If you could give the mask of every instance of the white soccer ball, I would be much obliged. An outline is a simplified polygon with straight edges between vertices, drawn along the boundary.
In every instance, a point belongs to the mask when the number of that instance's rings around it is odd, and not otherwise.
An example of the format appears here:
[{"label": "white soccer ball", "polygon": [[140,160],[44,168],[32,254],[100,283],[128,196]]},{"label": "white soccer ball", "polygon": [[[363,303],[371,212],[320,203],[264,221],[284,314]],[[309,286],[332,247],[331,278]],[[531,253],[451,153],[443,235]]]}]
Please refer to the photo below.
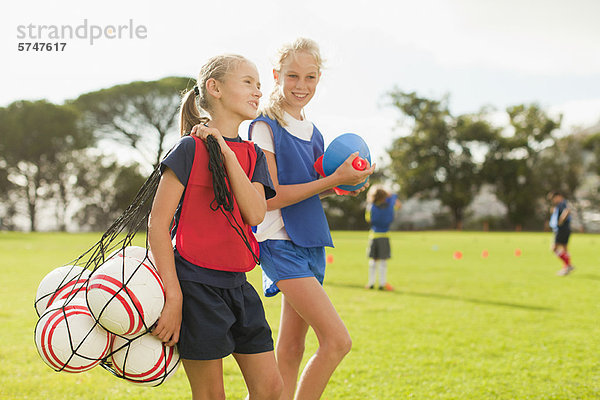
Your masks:
[{"label": "white soccer ball", "polygon": [[87,308],[84,298],[70,299],[64,307],[55,307],[55,304],[66,301],[62,300],[53,303],[47,311],[42,315],[35,328],[35,341],[38,352],[44,362],[54,370],[74,373],[87,371],[100,363],[102,359],[109,355],[112,335],[97,324]]},{"label": "white soccer ball", "polygon": [[89,278],[86,295],[89,308],[92,314],[104,328],[113,333],[120,335],[134,335],[142,332],[153,325],[158,319],[164,305],[165,297],[163,285],[157,271],[147,260],[143,262],[134,258],[126,257],[113,257],[101,265]]},{"label": "white soccer ball", "polygon": [[149,249],[147,250],[146,248],[138,246],[126,246],[128,247],[118,249],[111,253],[106,259],[106,261],[114,257],[127,257],[136,259],[140,261],[145,261],[149,259],[151,264],[154,266],[154,259],[152,254]]},{"label": "white soccer ball", "polygon": [[158,386],[171,377],[177,371],[180,361],[179,353],[176,346],[167,346],[162,343],[161,340],[149,333],[143,335],[134,339],[116,336],[112,346],[113,351],[111,358],[114,370],[122,377],[129,382],[145,386]]},{"label": "white soccer ball", "polygon": [[41,316],[52,303],[58,300],[63,300],[74,295],[83,295],[85,292],[85,284],[90,274],[89,270],[83,268],[78,266],[71,265],[67,265],[55,269],[45,276],[40,283],[36,293],[35,306],[38,316]]}]

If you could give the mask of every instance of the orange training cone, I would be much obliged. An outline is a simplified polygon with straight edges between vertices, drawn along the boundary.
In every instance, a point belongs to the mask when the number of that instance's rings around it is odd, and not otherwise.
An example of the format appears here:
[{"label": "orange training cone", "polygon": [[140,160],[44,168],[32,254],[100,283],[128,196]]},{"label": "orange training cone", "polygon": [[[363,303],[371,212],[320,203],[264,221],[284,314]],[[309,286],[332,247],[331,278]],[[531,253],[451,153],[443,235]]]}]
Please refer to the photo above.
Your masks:
[{"label": "orange training cone", "polygon": [[515,256],[518,257],[522,255],[522,253],[520,249],[518,248],[517,248],[514,253]]}]

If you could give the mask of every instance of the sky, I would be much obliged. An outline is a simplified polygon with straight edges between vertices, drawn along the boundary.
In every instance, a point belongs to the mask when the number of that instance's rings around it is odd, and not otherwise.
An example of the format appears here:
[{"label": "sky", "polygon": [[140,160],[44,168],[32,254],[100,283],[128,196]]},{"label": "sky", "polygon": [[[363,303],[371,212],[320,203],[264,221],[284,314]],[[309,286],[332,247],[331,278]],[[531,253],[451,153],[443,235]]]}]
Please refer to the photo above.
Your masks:
[{"label": "sky", "polygon": [[[600,122],[600,2],[596,0],[502,0],[343,1],[307,0],[294,2],[219,0],[123,1],[107,0],[100,2],[58,0],[54,1],[11,1],[0,4],[0,49],[2,56],[0,80],[0,107],[21,99],[35,100],[44,98],[58,104],[87,92],[137,80],[153,80],[172,75],[196,77],[205,60],[217,54],[234,52],[244,55],[258,66],[265,99],[272,89],[272,63],[279,46],[300,36],[312,38],[320,44],[326,65],[316,95],[305,112],[324,135],[326,144],[342,133],[353,132],[363,136],[371,148],[372,160],[382,159],[393,139],[402,133],[400,113],[390,106],[386,94],[395,88],[432,98],[449,95],[451,111],[456,114],[476,112],[485,105],[500,111],[511,105],[536,102],[553,115],[563,114],[563,132]],[[87,19],[87,38],[47,38],[50,27],[46,28],[44,40],[36,38],[36,28],[43,26],[82,26]],[[100,28],[129,24],[143,34],[130,38],[124,29],[121,38],[98,38],[90,45],[91,25]],[[67,42],[64,51],[40,52],[18,50],[18,42]],[[34,25],[32,36],[27,29],[29,25]],[[25,37],[17,37],[25,29]]]}]

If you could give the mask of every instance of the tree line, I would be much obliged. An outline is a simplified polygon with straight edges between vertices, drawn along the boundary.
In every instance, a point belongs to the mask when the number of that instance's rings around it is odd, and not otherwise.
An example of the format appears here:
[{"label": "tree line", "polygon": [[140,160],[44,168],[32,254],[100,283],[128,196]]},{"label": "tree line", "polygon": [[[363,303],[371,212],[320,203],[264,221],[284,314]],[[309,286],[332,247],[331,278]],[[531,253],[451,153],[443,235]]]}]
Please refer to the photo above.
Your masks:
[{"label": "tree line", "polygon": [[[587,229],[583,211],[598,210],[600,205],[600,125],[567,134],[561,131],[562,116],[551,116],[537,104],[521,104],[508,107],[502,113],[485,107],[477,113],[454,115],[450,112],[448,97],[433,99],[420,96],[416,93],[394,89],[386,95],[390,105],[399,112],[398,121],[404,132],[395,138],[388,149],[389,164],[381,168],[371,179],[372,183],[387,182],[398,188],[402,199],[437,200],[439,205],[434,215],[438,221],[428,227],[462,229],[466,220],[470,219],[470,226],[479,229],[540,230],[544,228],[551,208],[546,198],[550,191],[560,191],[570,200],[582,229]],[[329,221],[338,229],[362,229],[367,227],[361,212],[364,206],[365,195],[354,198],[343,197],[324,200]],[[499,216],[483,211],[475,225],[468,212],[470,206],[485,187],[505,206],[506,214]],[[506,123],[493,123],[498,117]],[[410,223],[400,227],[411,228]]]},{"label": "tree line", "polygon": [[[45,226],[64,231],[71,225],[80,230],[104,230],[129,204],[149,173],[161,160],[168,148],[178,137],[178,111],[180,93],[193,85],[193,80],[186,77],[169,77],[155,81],[128,83],[84,94],[61,105],[45,101],[16,101],[0,109],[0,229],[23,229],[17,221],[28,220],[27,229],[33,232]],[[396,183],[403,198],[437,199],[441,202],[440,212],[449,215],[454,228],[461,228],[466,217],[465,211],[484,185],[491,187],[498,200],[506,206],[505,225],[529,227],[539,223],[544,195],[550,190],[560,189],[579,204],[599,204],[598,186],[582,193],[581,188],[587,176],[600,173],[600,132],[556,136],[561,124],[561,117],[552,118],[537,104],[517,105],[506,109],[507,127],[491,124],[489,111],[454,116],[449,110],[448,99],[430,99],[396,89],[385,95],[399,112],[399,121],[410,128],[408,134],[399,135],[388,148],[389,164],[381,167],[371,179],[373,183],[385,181]],[[363,216],[365,197],[363,193],[356,197],[337,196],[324,199],[324,205],[332,229],[367,229]],[[130,155],[125,163],[115,148]]]},{"label": "tree line", "polygon": [[[549,211],[546,195],[551,191],[561,191],[577,206],[599,202],[598,183],[588,184],[585,191],[581,190],[587,178],[596,177],[600,171],[600,131],[565,135],[559,133],[563,116],[552,117],[536,103],[511,106],[501,113],[507,122],[503,127],[492,124],[492,111],[484,109],[474,114],[453,115],[449,110],[447,97],[439,100],[420,97],[416,93],[394,90],[389,95],[393,106],[397,108],[410,126],[410,134],[395,139],[389,151],[392,177],[400,186],[404,196],[439,200],[449,214],[453,228],[461,228],[465,220],[465,211],[485,184],[508,210],[500,227],[522,229],[541,229]],[[489,224],[493,218],[489,217],[484,223]]]},{"label": "tree line", "polygon": [[[19,217],[28,221],[27,230],[36,231],[41,226],[52,226],[59,230],[65,230],[70,222],[82,230],[104,230],[125,210],[150,172],[167,150],[165,146],[168,136],[178,137],[177,120],[180,92],[192,86],[192,79],[185,77],[168,77],[156,81],[144,82],[138,81],[84,94],[61,105],[53,104],[45,100],[33,101],[17,101],[0,109],[0,228],[10,230],[19,228],[17,221]],[[127,150],[127,163],[120,159],[114,149]],[[49,220],[39,221],[40,215]]]}]

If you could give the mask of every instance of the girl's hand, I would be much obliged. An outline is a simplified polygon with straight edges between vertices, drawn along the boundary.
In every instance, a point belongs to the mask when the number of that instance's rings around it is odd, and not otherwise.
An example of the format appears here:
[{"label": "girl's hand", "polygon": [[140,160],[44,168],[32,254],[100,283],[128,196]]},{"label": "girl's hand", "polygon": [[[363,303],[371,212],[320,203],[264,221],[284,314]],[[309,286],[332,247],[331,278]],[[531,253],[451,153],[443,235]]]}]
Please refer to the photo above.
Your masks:
[{"label": "girl's hand", "polygon": [[369,186],[369,182],[368,182],[360,188],[356,190],[348,192],[346,195],[354,197],[358,196],[361,192],[366,191]]},{"label": "girl's hand", "polygon": [[198,124],[193,127],[190,133],[190,135],[196,136],[205,141],[208,136],[211,135],[216,138],[219,145],[223,154],[230,150],[222,136],[219,130],[215,128],[211,128],[203,124]]},{"label": "girl's hand", "polygon": [[150,333],[158,338],[168,346],[172,346],[178,343],[182,318],[182,301],[170,300],[167,299],[164,306],[162,313],[154,328]]},{"label": "girl's hand", "polygon": [[198,125],[194,125],[191,130],[190,133],[191,136],[195,136],[200,138],[203,139],[203,138],[200,133],[200,129],[203,127],[208,127],[204,124],[196,124]]},{"label": "girl's hand", "polygon": [[[369,176],[374,172],[376,164],[370,165],[367,161],[367,168],[361,171],[355,169],[352,165],[353,160],[360,154],[356,152],[350,155],[335,171],[332,175],[334,176],[339,183],[335,186],[346,185],[356,185],[362,183]],[[361,190],[359,188],[358,194]]]}]

